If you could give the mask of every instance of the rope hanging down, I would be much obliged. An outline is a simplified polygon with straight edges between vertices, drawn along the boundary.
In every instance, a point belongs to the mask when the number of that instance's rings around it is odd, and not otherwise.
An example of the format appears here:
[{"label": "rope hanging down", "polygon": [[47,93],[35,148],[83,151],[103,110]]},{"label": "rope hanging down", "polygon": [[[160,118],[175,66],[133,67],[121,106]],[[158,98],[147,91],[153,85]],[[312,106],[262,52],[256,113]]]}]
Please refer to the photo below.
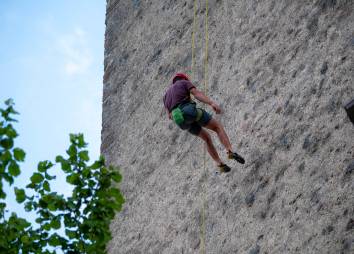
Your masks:
[{"label": "rope hanging down", "polygon": [[195,40],[196,22],[196,0],[194,0],[193,17],[193,21],[192,38],[192,65],[191,67],[192,79],[195,79],[194,75],[195,71],[196,60],[195,59]]},{"label": "rope hanging down", "polygon": [[[203,160],[203,172],[205,176],[205,181],[203,181],[202,190],[202,197],[201,218],[200,241],[200,253],[205,254],[206,252],[205,246],[206,230],[205,215],[207,198],[206,197],[206,184],[207,180],[206,159],[206,149],[204,145]],[[204,61],[204,92],[207,96],[208,90],[208,42],[209,38],[208,31],[208,0],[205,0],[205,38]],[[192,67],[191,69],[192,73],[192,77],[194,80],[195,69],[196,65],[195,54],[195,44],[196,22],[196,17],[197,5],[196,0],[194,0],[193,17],[192,43]]]}]

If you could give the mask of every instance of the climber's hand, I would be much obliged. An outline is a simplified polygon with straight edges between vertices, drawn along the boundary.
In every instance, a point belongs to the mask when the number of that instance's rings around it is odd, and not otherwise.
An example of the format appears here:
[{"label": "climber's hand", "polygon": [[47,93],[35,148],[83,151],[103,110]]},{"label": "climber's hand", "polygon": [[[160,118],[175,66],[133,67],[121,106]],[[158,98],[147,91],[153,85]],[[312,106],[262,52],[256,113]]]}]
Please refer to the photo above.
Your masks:
[{"label": "climber's hand", "polygon": [[215,103],[211,103],[210,105],[216,113],[217,114],[223,113],[222,112],[222,111],[220,107]]}]

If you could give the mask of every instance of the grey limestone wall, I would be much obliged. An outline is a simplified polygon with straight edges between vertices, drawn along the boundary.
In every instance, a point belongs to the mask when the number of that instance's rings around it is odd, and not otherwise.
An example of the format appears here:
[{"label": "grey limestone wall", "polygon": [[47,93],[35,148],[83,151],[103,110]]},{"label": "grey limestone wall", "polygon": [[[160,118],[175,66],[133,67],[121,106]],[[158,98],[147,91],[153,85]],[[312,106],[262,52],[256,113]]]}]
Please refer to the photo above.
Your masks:
[{"label": "grey limestone wall", "polygon": [[[173,0],[107,0],[103,100],[102,151],[108,162],[121,167],[124,179],[121,187],[127,201],[122,211],[111,225],[113,238],[109,246],[109,253],[153,254],[204,253],[216,254],[229,253],[263,254],[290,253],[354,253],[354,127],[346,116],[343,105],[354,97],[354,0],[209,0],[209,32],[208,95],[224,107],[224,114],[217,118],[224,124],[235,148],[248,160],[244,166],[231,162],[232,173],[219,175],[210,157],[206,157],[206,170],[203,169],[203,145],[200,140],[180,130],[167,118],[162,106],[162,97],[175,71],[190,72],[192,59],[191,40],[193,20],[193,1]],[[196,70],[192,81],[203,90],[203,72],[205,13],[205,0],[197,0],[196,41]],[[203,197],[205,197],[205,245],[202,232]],[[223,158],[225,154],[215,135],[214,140]]]}]

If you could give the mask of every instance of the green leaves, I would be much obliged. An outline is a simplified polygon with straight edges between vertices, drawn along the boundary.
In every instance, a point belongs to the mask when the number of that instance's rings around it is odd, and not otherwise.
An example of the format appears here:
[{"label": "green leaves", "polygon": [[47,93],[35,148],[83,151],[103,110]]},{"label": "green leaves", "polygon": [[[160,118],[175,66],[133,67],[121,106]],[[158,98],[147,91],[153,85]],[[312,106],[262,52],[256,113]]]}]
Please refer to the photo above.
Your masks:
[{"label": "green leaves", "polygon": [[24,244],[28,244],[30,242],[30,238],[26,235],[25,235],[21,237],[21,242]]},{"label": "green leaves", "polygon": [[26,197],[25,191],[23,189],[19,189],[15,187],[14,191],[15,189],[16,201],[19,203],[23,203],[25,201]]},{"label": "green leaves", "polygon": [[45,160],[47,161],[42,161],[38,163],[38,167],[37,167],[39,172],[45,172],[54,165],[53,164],[53,163],[49,161]]},{"label": "green leaves", "polygon": [[61,240],[59,235],[57,234],[53,234],[49,239],[48,243],[50,243],[48,244],[54,247],[62,245],[61,244]]},{"label": "green leaves", "polygon": [[43,181],[44,177],[43,178],[42,174],[38,173],[34,173],[31,177],[30,179],[32,183],[37,184]]},{"label": "green leaves", "polygon": [[44,181],[43,185],[43,189],[49,192],[50,192],[50,186],[48,181]]},{"label": "green leaves", "polygon": [[86,150],[82,151],[80,151],[79,154],[79,158],[84,161],[89,161],[88,151]]},{"label": "green leaves", "polygon": [[71,172],[71,167],[70,162],[66,160],[61,156],[57,156],[56,158],[56,162],[61,164],[61,166],[62,170],[66,173]]},{"label": "green leaves", "polygon": [[6,106],[13,106],[14,104],[14,102],[12,98],[10,98],[6,100],[5,103]]},{"label": "green leaves", "polygon": [[19,113],[15,111],[13,107],[14,105],[14,103],[12,99],[9,99],[5,101],[6,109],[0,109],[1,115],[4,120],[8,122],[15,122],[16,120],[12,118],[11,119],[11,115],[14,115]]},{"label": "green leaves", "polygon": [[73,144],[72,144],[67,151],[67,154],[71,157],[75,157],[77,154],[77,149],[75,145]]},{"label": "green leaves", "polygon": [[3,165],[5,165],[12,159],[12,155],[11,155],[10,151],[3,151],[5,152],[1,152],[0,156],[0,160]]},{"label": "green leaves", "polygon": [[1,140],[0,141],[0,146],[7,150],[11,149],[13,146],[14,145],[13,140],[12,138],[5,138]]},{"label": "green leaves", "polygon": [[19,165],[14,161],[12,161],[9,166],[8,169],[9,173],[13,176],[15,177],[19,175],[21,171],[20,170]]},{"label": "green leaves", "polygon": [[[0,231],[2,235],[0,239],[0,253],[55,253],[55,251],[49,251],[48,247],[60,248],[65,253],[105,253],[107,243],[112,238],[109,227],[110,223],[116,212],[121,210],[125,201],[123,195],[117,187],[117,183],[121,182],[122,178],[117,169],[111,166],[106,167],[102,156],[96,161],[88,165],[90,159],[85,140],[83,134],[70,134],[70,145],[66,152],[66,156],[58,155],[55,159],[56,164],[64,172],[67,182],[71,184],[71,195],[66,197],[51,190],[51,183],[56,179],[57,169],[51,161],[47,160],[39,162],[36,170],[30,178],[30,183],[25,187],[32,190],[26,193],[25,189],[14,187],[14,191],[17,203],[23,203],[25,211],[32,211],[36,216],[32,225],[24,219],[20,218],[14,213],[10,216],[6,216],[6,206],[5,202],[0,202]],[[3,189],[3,179],[11,185],[21,172],[19,163],[25,160],[26,153],[20,148],[15,147],[14,141],[18,134],[10,122],[16,121],[12,116],[18,113],[13,109],[14,104],[12,100],[7,100],[5,109],[0,109],[0,199],[7,197]],[[66,237],[61,237],[57,232],[65,232]]]},{"label": "green leaves", "polygon": [[67,175],[66,181],[71,184],[73,185],[77,185],[81,182],[79,174],[75,173],[73,174],[72,174],[68,176]]},{"label": "green leaves", "polygon": [[45,179],[50,180],[56,179],[56,176],[53,176],[49,175],[46,171],[45,175]]},{"label": "green leaves", "polygon": [[77,237],[77,235],[76,231],[74,231],[66,229],[65,232],[65,234],[70,238],[68,239],[73,239]]},{"label": "green leaves", "polygon": [[16,138],[18,135],[16,131],[11,124],[8,124],[6,128],[4,130],[5,135],[9,138],[12,139]]},{"label": "green leaves", "polygon": [[[13,101],[10,99],[5,102],[6,108],[4,109],[0,108],[1,115],[0,120],[0,199],[6,198],[6,194],[3,190],[3,186],[2,184],[3,180],[7,182],[11,185],[14,183],[14,178],[18,176],[21,172],[19,166],[17,162],[24,161],[25,155],[23,150],[19,148],[14,148],[14,140],[18,135],[16,131],[11,123],[16,120],[12,118],[14,114],[17,114],[13,107],[14,105]],[[0,208],[0,214],[4,213],[4,209]]]},{"label": "green leaves", "polygon": [[113,180],[117,183],[121,182],[122,178],[121,174],[118,173],[120,172],[114,171],[113,170],[115,169],[110,169],[112,170],[111,176]]},{"label": "green leaves", "polygon": [[87,144],[84,140],[84,138],[83,134],[79,133],[81,134],[70,134],[70,142],[75,146],[76,146],[81,149],[87,146]]},{"label": "green leaves", "polygon": [[59,229],[61,227],[60,218],[61,217],[58,217],[54,218],[50,224],[53,229]]},{"label": "green leaves", "polygon": [[14,152],[14,156],[17,161],[19,161],[23,162],[25,158],[25,153],[22,149],[18,148],[15,148],[13,152]]}]

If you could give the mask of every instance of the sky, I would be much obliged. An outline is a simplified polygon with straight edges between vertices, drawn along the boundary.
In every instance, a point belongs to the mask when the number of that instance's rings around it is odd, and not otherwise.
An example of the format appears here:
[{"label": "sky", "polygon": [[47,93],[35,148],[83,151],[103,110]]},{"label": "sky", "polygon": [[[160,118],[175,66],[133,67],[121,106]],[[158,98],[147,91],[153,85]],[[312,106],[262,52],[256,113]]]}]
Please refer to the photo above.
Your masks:
[{"label": "sky", "polygon": [[[13,98],[15,102],[15,108],[20,114],[15,118],[19,121],[14,125],[20,136],[16,139],[15,146],[26,150],[26,161],[21,165],[22,173],[15,181],[15,185],[22,187],[29,183],[29,179],[40,160],[50,160],[54,162],[56,155],[64,154],[69,145],[69,133],[83,133],[88,146],[89,154],[92,159],[98,159],[100,152],[101,111],[104,44],[105,14],[106,0],[77,0],[73,1],[65,0],[56,1],[52,0],[0,0],[0,7],[0,107],[4,108],[4,101],[9,98]],[[71,191],[59,169],[55,168],[50,173],[57,175],[58,183],[53,187],[68,195]],[[22,205],[16,205],[11,189],[8,198],[9,208],[16,211],[22,217],[26,216],[21,211]]]}]

